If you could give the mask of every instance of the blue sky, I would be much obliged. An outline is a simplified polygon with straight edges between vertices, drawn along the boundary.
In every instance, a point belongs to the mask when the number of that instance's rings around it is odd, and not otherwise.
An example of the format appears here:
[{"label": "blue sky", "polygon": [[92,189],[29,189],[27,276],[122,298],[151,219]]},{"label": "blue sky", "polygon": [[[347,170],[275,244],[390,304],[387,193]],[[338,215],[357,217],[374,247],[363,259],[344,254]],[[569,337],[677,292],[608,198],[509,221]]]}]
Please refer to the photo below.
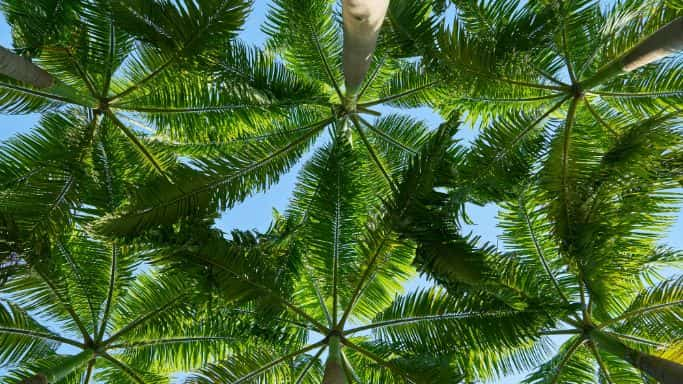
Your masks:
[{"label": "blue sky", "polygon": [[[278,183],[270,188],[267,192],[257,194],[223,214],[217,225],[226,232],[236,228],[265,230],[270,222],[272,209],[284,211],[293,189],[297,174],[304,162],[300,160],[291,171],[282,177]],[[471,231],[480,236],[482,240],[498,245],[498,237],[501,232],[496,226],[495,218],[497,213],[497,208],[493,205],[479,207],[469,205],[469,213],[475,224],[466,227],[466,231]],[[253,44],[262,44],[265,40],[265,36],[259,29],[265,20],[268,1],[258,0],[241,36],[246,41]],[[0,140],[6,139],[17,133],[27,132],[37,123],[38,115],[26,115],[16,116],[0,115]],[[683,250],[683,218],[679,215],[675,226],[671,229],[667,240],[667,244]],[[424,120],[432,127],[436,127],[440,121],[439,116],[427,109],[419,109],[410,112],[414,117]],[[11,37],[9,28],[3,19],[0,19],[0,45],[11,48]],[[476,134],[476,129],[469,127],[464,129],[458,134],[461,139],[466,142],[472,139]],[[500,383],[514,383],[519,381],[523,375],[507,378]],[[417,279],[410,283],[408,289],[425,284],[423,280]],[[310,153],[303,159],[309,159]]]}]

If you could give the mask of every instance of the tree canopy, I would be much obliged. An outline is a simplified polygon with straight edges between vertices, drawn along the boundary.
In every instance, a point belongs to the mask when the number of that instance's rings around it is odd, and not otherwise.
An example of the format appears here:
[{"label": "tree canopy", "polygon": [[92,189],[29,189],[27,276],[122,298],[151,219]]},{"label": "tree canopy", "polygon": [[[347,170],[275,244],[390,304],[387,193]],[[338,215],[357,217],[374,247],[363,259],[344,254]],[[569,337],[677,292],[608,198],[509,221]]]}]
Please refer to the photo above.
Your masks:
[{"label": "tree canopy", "polygon": [[[0,114],[39,114],[37,127],[0,142],[0,382],[10,384],[87,383],[492,383],[513,374],[527,373],[524,383],[677,383],[683,375],[683,251],[666,244],[666,233],[679,215],[683,182],[683,5],[680,1],[514,0],[271,0],[262,29],[268,40],[260,47],[239,36],[251,11],[263,3],[243,0],[1,0],[0,7],[12,31],[13,48],[0,48]],[[256,193],[267,191],[296,165],[302,164],[286,210],[273,213],[271,227],[263,231],[216,228],[216,218]],[[471,205],[496,204],[501,244],[466,233]],[[471,143],[456,139],[465,128],[477,130]],[[441,117],[437,125],[423,118],[427,109]],[[419,275],[423,284],[406,288]]]}]

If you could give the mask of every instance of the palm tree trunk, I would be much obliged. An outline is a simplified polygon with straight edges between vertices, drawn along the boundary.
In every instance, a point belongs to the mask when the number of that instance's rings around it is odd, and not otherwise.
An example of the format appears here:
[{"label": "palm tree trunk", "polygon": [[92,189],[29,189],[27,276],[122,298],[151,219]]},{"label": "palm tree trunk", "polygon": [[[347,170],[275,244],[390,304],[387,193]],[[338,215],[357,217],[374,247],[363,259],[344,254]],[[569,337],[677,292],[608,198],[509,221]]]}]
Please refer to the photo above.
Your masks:
[{"label": "palm tree trunk", "polygon": [[54,81],[53,77],[47,72],[40,68],[24,57],[17,55],[5,48],[0,46],[0,74],[5,75],[11,78],[31,85],[36,88],[47,88],[53,85]]},{"label": "palm tree trunk", "polygon": [[600,68],[596,74],[586,81],[582,83],[582,87],[586,89],[591,88],[606,81],[622,72],[629,72],[674,53],[683,50],[683,15],[664,26],[640,42],[620,56]]},{"label": "palm tree trunk", "polygon": [[339,336],[331,336],[329,342],[329,352],[325,368],[322,384],[346,384],[348,383],[344,368],[343,367],[343,363],[341,355],[341,345]]},{"label": "palm tree trunk", "polygon": [[389,5],[389,0],[343,0],[343,5],[342,9],[344,32],[343,66],[347,95],[353,95],[358,91],[369,68],[379,33]]},{"label": "palm tree trunk", "polygon": [[94,356],[92,350],[85,350],[78,354],[71,356],[66,359],[58,366],[53,367],[21,381],[19,384],[43,384],[54,383],[62,379],[87,364]]},{"label": "palm tree trunk", "polygon": [[628,362],[633,366],[641,371],[646,373],[662,384],[680,384],[683,377],[683,365],[635,350],[627,346],[615,337],[608,335],[597,330],[593,330],[590,334],[591,339],[602,349],[619,357]]}]

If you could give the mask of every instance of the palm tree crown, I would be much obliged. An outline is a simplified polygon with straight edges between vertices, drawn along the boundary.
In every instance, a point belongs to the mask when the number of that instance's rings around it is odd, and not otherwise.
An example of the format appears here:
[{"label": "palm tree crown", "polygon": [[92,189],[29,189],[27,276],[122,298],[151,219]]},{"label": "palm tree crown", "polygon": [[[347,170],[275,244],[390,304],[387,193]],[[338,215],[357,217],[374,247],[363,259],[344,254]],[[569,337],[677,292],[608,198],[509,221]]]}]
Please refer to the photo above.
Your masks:
[{"label": "palm tree crown", "polygon": [[[82,206],[83,191],[93,188],[92,181],[85,176],[99,170],[101,180],[116,172],[109,168],[111,158],[127,168],[131,182],[150,173],[168,176],[167,171],[177,160],[178,153],[161,146],[149,137],[149,133],[179,132],[179,122],[189,123],[191,113],[195,118],[192,125],[199,126],[197,118],[217,101],[198,91],[208,80],[196,70],[197,56],[213,43],[233,38],[246,17],[247,4],[240,1],[203,1],[200,8],[195,2],[155,4],[143,1],[120,2],[76,0],[56,3],[47,0],[27,3],[23,1],[2,1],[2,9],[13,30],[15,50],[32,59],[34,63],[53,77],[53,86],[39,89],[6,76],[0,79],[1,111],[14,114],[43,113],[42,127],[30,135],[17,137],[11,144],[3,146],[2,157],[9,160],[2,165],[2,208],[23,217],[28,227],[58,227],[72,218],[69,212]],[[181,83],[174,74],[179,72],[185,72]],[[165,121],[157,116],[170,110]],[[19,208],[31,206],[32,214]],[[190,134],[178,134],[186,140]],[[182,121],[174,115],[186,116]]]},{"label": "palm tree crown", "polygon": [[110,382],[125,383],[168,382],[168,373],[198,368],[207,359],[223,356],[229,351],[230,340],[240,333],[235,324],[206,320],[200,307],[193,306],[194,288],[181,276],[156,271],[140,272],[143,254],[130,247],[93,240],[81,231],[75,231],[50,244],[32,244],[21,252],[23,261],[14,267],[12,275],[2,289],[7,301],[0,308],[0,337],[3,363],[13,368],[6,379],[10,382],[30,377],[48,382]]},{"label": "palm tree crown", "polygon": [[[152,181],[135,196],[131,205],[101,223],[100,230],[119,235],[132,233],[160,223],[169,223],[180,217],[213,211],[217,207],[228,208],[254,191],[264,189],[276,181],[316,143],[319,136],[328,128],[331,141],[346,140],[363,150],[369,166],[373,168],[379,194],[385,194],[395,188],[394,174],[402,169],[401,159],[417,151],[426,131],[425,127],[407,116],[392,114],[370,121],[381,114],[372,108],[380,105],[406,107],[429,106],[436,94],[435,90],[427,90],[430,80],[419,64],[406,58],[405,43],[399,38],[380,38],[369,73],[359,90],[351,92],[344,89],[341,54],[343,45],[341,26],[336,22],[333,2],[318,0],[305,2],[281,0],[274,2],[264,29],[270,37],[266,53],[255,54],[250,62],[252,69],[240,75],[258,79],[264,76],[273,76],[268,92],[280,95],[279,113],[285,115],[250,128],[222,142],[211,141],[213,157],[197,160],[191,166],[176,170],[173,184],[162,178]],[[429,7],[415,5],[411,2],[391,2],[388,12],[391,23],[410,25],[406,20],[429,16]],[[221,87],[233,77],[235,57],[229,52],[217,54],[210,69]],[[269,58],[273,52],[284,60],[284,65]],[[421,23],[420,28],[434,28],[430,23]],[[164,192],[151,194],[150,190]]]},{"label": "palm tree crown", "polygon": [[468,120],[480,122],[485,128],[472,147],[471,171],[481,179],[479,194],[483,201],[501,200],[515,178],[524,178],[530,163],[542,159],[552,137],[568,151],[551,160],[564,167],[571,161],[574,136],[572,132],[579,119],[598,128],[590,133],[611,140],[618,140],[626,126],[655,115],[674,117],[679,115],[682,93],[680,55],[656,56],[657,60],[627,71],[613,63],[622,63],[630,51],[647,46],[649,37],[680,23],[680,10],[663,2],[653,4],[636,1],[618,2],[603,9],[601,3],[593,1],[530,2],[518,7],[516,2],[503,0],[484,3],[457,2],[456,16],[450,29],[443,29],[438,35],[439,49],[425,54],[433,59],[434,67],[452,85],[454,97],[445,99],[439,107],[446,112],[455,109],[467,111]]}]

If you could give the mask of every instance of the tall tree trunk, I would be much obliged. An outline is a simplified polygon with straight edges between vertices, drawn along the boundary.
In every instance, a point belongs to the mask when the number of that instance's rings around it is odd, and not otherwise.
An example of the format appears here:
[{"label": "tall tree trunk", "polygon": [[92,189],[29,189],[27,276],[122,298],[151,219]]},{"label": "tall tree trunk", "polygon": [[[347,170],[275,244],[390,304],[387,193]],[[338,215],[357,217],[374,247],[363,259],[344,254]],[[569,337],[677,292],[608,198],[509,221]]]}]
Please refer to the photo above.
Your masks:
[{"label": "tall tree trunk", "polygon": [[596,74],[582,84],[583,88],[587,89],[602,83],[623,72],[629,72],[674,53],[683,50],[683,16],[682,16],[664,26],[640,42],[620,56],[600,68]]},{"label": "tall tree trunk", "polygon": [[17,55],[5,48],[0,46],[0,73],[14,79],[31,85],[36,88],[47,88],[53,85],[54,81],[53,77],[47,72],[40,68],[24,57]]},{"label": "tall tree trunk", "polygon": [[354,95],[359,89],[371,63],[372,55],[376,47],[377,39],[389,5],[389,0],[343,0],[343,5],[342,9],[344,32],[343,68],[345,77],[346,91],[349,96]]},{"label": "tall tree trunk", "polygon": [[591,339],[601,348],[608,352],[618,356],[629,363],[636,368],[648,374],[662,384],[680,384],[683,379],[683,365],[638,351],[627,346],[615,337],[608,335],[597,330],[593,330],[590,334]]},{"label": "tall tree trunk", "polygon": [[38,373],[26,379],[22,380],[19,384],[51,384],[60,380],[84,366],[94,357],[92,350],[85,350],[64,360],[59,366],[56,366]]},{"label": "tall tree trunk", "polygon": [[348,383],[344,368],[343,367],[343,363],[341,355],[341,347],[340,338],[337,336],[331,336],[329,343],[329,352],[325,368],[322,384],[346,384]]}]

